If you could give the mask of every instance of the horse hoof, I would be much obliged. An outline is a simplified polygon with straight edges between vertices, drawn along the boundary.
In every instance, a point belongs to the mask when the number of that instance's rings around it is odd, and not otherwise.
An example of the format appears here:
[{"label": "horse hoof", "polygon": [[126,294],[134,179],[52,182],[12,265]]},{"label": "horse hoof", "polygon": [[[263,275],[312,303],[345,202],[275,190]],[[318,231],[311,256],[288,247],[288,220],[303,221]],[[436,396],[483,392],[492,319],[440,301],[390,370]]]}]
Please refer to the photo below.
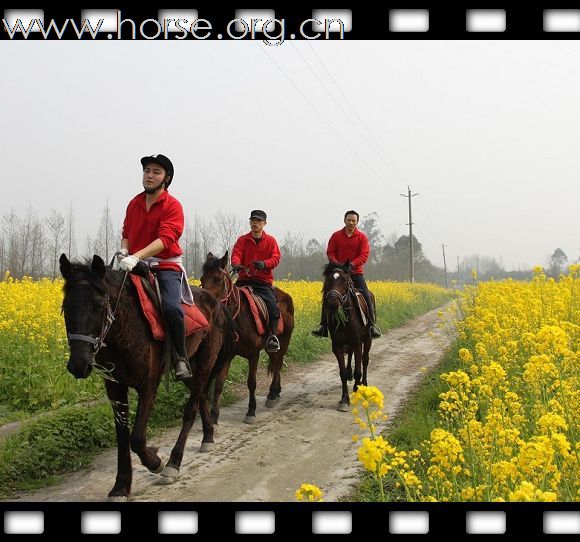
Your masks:
[{"label": "horse hoof", "polygon": [[349,405],[346,403],[341,403],[339,402],[337,406],[337,410],[343,412],[347,412],[349,409]]},{"label": "horse hoof", "polygon": [[179,469],[173,468],[175,467],[166,466],[165,467],[161,473],[161,476],[168,479],[167,481],[171,483],[177,480],[179,476]]},{"label": "horse hoof", "polygon": [[277,403],[280,399],[280,397],[276,397],[278,398],[272,399],[267,398],[265,402],[265,407],[269,408],[273,408]]},{"label": "horse hoof", "polygon": [[155,469],[149,469],[151,473],[156,474],[160,474],[164,469],[167,462],[168,461],[164,458],[163,457],[159,458],[161,459],[159,466]]},{"label": "horse hoof", "polygon": [[211,442],[202,442],[199,451],[202,452],[207,452],[213,450],[215,447],[215,443]]},{"label": "horse hoof", "polygon": [[107,500],[109,502],[127,502],[129,498],[128,496],[109,496]]},{"label": "horse hoof", "polygon": [[244,419],[244,423],[247,424],[254,424],[256,421],[256,416],[246,416]]}]

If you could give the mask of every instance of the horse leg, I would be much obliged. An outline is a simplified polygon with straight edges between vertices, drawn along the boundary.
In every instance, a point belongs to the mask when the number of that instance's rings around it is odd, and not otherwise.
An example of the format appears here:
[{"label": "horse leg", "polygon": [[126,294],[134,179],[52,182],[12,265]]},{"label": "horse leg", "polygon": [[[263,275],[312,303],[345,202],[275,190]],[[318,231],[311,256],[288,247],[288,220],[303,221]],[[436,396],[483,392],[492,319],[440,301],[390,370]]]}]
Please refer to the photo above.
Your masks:
[{"label": "horse leg", "polygon": [[257,370],[260,350],[255,350],[248,358],[248,368],[247,385],[249,392],[249,400],[247,412],[243,423],[252,424],[256,421],[256,397],[255,393],[257,382]]},{"label": "horse leg", "polygon": [[362,377],[362,384],[367,386],[367,370],[369,362],[369,354],[372,342],[372,339],[369,334],[365,339],[363,348],[362,365],[363,372]]},{"label": "horse leg", "polygon": [[339,367],[339,371],[342,384],[342,397],[338,404],[337,409],[340,411],[344,412],[348,411],[348,406],[350,405],[350,401],[348,392],[347,379],[347,372],[345,367],[344,352],[342,346],[335,346],[333,343],[333,352],[338,362]]},{"label": "horse leg", "polygon": [[[208,347],[202,344],[197,352],[193,378],[188,381],[190,389],[190,396],[184,408],[182,427],[176,442],[171,452],[169,460],[161,474],[162,476],[167,477],[175,481],[178,477],[186,441],[189,433],[194,422],[201,402],[203,407],[202,395],[207,385],[211,368],[214,363],[210,363],[211,355],[208,351]],[[202,443],[213,443],[213,425],[208,415],[204,428],[204,434]],[[213,353],[214,362],[217,353]]]},{"label": "horse leg", "polygon": [[354,375],[354,382],[353,391],[357,391],[358,387],[361,383],[362,369],[361,371],[362,359],[362,345],[358,343],[354,349],[355,366]]},{"label": "horse leg", "polygon": [[148,447],[146,434],[148,421],[152,410],[159,382],[157,378],[137,388],[138,398],[138,403],[136,417],[134,427],[131,436],[131,448],[139,457],[143,465],[150,471],[154,473],[160,473],[164,466],[163,461],[159,455],[157,447]]},{"label": "horse leg", "polygon": [[109,499],[120,498],[126,498],[130,495],[132,480],[132,468],[129,443],[130,439],[129,418],[128,387],[109,380],[105,380],[106,391],[113,410],[118,452],[117,457],[117,473],[115,483],[108,495]]},{"label": "horse leg", "polygon": [[353,354],[352,350],[349,350],[348,355],[348,362],[346,372],[347,370],[347,378],[348,382],[353,380],[352,361]]},{"label": "horse leg", "polygon": [[216,375],[215,379],[213,399],[212,402],[211,413],[213,424],[217,425],[219,417],[222,394],[225,381],[233,358],[226,362],[220,372]]},{"label": "horse leg", "polygon": [[278,352],[269,354],[270,360],[269,369],[272,373],[272,379],[270,389],[267,398],[265,406],[271,409],[280,400],[281,388],[281,373],[284,357],[288,348],[293,328],[285,323],[284,331],[280,338],[280,349]]},{"label": "horse leg", "polygon": [[206,388],[202,393],[199,402],[199,411],[202,422],[203,434],[204,435],[200,449],[200,452],[205,452],[210,450],[214,447],[213,432],[214,434],[213,421],[213,416],[211,416],[208,407],[208,389]]}]

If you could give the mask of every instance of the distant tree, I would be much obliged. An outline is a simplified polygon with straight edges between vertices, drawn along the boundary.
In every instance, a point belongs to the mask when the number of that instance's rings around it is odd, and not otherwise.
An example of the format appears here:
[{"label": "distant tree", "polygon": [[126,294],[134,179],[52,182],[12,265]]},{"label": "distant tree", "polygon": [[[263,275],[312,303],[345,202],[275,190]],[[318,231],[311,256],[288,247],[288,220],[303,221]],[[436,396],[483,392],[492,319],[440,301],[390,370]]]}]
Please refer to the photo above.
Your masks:
[{"label": "distant tree", "polygon": [[63,249],[63,243],[65,236],[65,218],[60,213],[53,209],[52,208],[50,216],[44,219],[47,228],[48,248],[50,255],[50,262],[49,267],[52,278],[56,278],[57,273],[58,259]]},{"label": "distant tree", "polygon": [[220,245],[221,254],[224,254],[227,250],[231,251],[238,237],[243,233],[245,226],[245,222],[241,219],[232,213],[225,213],[219,210],[215,214],[215,219],[217,226],[217,235]]},{"label": "distant tree", "polygon": [[316,239],[312,238],[307,242],[306,247],[306,253],[309,257],[310,256],[324,252],[324,250],[320,242]]},{"label": "distant tree", "polygon": [[368,238],[371,250],[370,260],[377,263],[380,259],[384,237],[378,225],[379,216],[378,213],[373,211],[361,219],[359,223],[358,228],[365,233]]},{"label": "distant tree", "polygon": [[109,262],[119,242],[117,241],[111,215],[110,206],[109,208],[108,200],[103,210],[99,228],[94,245],[94,253],[95,253],[102,257],[106,264]]},{"label": "distant tree", "polygon": [[567,256],[561,248],[557,248],[554,252],[549,259],[548,274],[552,277],[557,278],[561,272],[563,266],[566,262],[568,260]]},{"label": "distant tree", "polygon": [[65,240],[65,248],[67,255],[70,260],[76,257],[76,242],[74,230],[74,218],[72,204],[69,207],[69,211],[67,217],[65,229],[66,229]]}]

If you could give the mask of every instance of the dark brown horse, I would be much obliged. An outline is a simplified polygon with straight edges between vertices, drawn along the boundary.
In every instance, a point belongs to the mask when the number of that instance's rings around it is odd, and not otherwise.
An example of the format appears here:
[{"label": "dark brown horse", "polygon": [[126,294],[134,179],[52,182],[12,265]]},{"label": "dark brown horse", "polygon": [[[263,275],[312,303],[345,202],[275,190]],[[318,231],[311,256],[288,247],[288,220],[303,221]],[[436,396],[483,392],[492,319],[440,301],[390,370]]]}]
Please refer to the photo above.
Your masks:
[{"label": "dark brown horse", "polygon": [[[234,347],[234,354],[225,364],[215,380],[215,389],[211,412],[214,422],[218,422],[221,397],[224,383],[229,370],[231,359],[236,355],[246,358],[249,364],[247,383],[249,391],[249,399],[248,410],[244,419],[244,423],[254,423],[256,418],[256,399],[255,394],[257,369],[260,350],[265,349],[266,335],[259,335],[247,299],[240,292],[227,270],[228,251],[221,259],[209,253],[203,266],[203,273],[201,279],[202,287],[207,290],[229,308],[236,324],[239,337]],[[269,358],[268,373],[273,375],[265,406],[269,408],[273,407],[280,398],[281,389],[280,374],[284,356],[287,350],[294,327],[294,308],[291,296],[275,286],[274,290],[277,298],[281,318],[283,322],[283,333],[279,336],[280,350],[274,353],[268,353]]]},{"label": "dark brown horse", "polygon": [[[185,382],[191,393],[184,408],[182,428],[166,466],[154,447],[146,446],[146,429],[162,374],[162,343],[153,339],[149,326],[140,308],[136,290],[126,273],[107,268],[101,258],[95,255],[90,265],[69,262],[65,254],[60,256],[60,270],[65,280],[63,310],[70,350],[67,368],[77,378],[87,378],[95,365],[106,369],[110,376],[105,379],[106,392],[113,408],[118,449],[116,482],[109,493],[109,499],[127,498],[131,492],[132,470],[130,451],[135,452],[150,471],[175,480],[178,476],[186,440],[199,408],[203,426],[202,452],[212,446],[214,429],[208,409],[207,393],[212,378],[231,357],[233,342],[233,323],[227,311],[208,293],[199,288],[193,288],[194,301],[209,323],[209,330],[194,333],[186,338],[187,353],[195,376]],[[138,402],[135,423],[131,433],[129,425],[128,387],[137,390]]]},{"label": "dark brown horse", "polygon": [[[324,269],[323,302],[324,312],[323,316],[326,320],[332,341],[332,349],[338,362],[342,386],[342,397],[337,406],[338,411],[347,411],[350,404],[348,391],[347,380],[352,380],[352,368],[351,363],[353,355],[355,359],[354,382],[353,391],[357,391],[359,384],[367,386],[367,369],[369,361],[369,353],[372,342],[368,321],[364,323],[357,304],[355,287],[348,271],[349,266],[347,261],[344,265],[334,262],[329,262]],[[346,368],[344,355],[348,353],[348,365]],[[375,295],[369,292],[373,303]]]}]

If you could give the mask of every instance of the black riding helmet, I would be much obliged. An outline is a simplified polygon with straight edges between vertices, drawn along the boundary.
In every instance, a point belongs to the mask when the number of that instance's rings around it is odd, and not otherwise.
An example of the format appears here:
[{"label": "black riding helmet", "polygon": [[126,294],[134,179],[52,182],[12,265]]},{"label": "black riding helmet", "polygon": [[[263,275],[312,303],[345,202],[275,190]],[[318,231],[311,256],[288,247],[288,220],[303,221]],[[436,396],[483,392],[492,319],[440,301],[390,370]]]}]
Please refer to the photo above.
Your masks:
[{"label": "black riding helmet", "polygon": [[170,185],[173,179],[174,175],[174,168],[172,163],[170,159],[164,155],[160,154],[153,155],[141,158],[141,163],[144,169],[149,164],[154,163],[159,165],[163,167],[170,178],[166,183],[166,189]]}]

